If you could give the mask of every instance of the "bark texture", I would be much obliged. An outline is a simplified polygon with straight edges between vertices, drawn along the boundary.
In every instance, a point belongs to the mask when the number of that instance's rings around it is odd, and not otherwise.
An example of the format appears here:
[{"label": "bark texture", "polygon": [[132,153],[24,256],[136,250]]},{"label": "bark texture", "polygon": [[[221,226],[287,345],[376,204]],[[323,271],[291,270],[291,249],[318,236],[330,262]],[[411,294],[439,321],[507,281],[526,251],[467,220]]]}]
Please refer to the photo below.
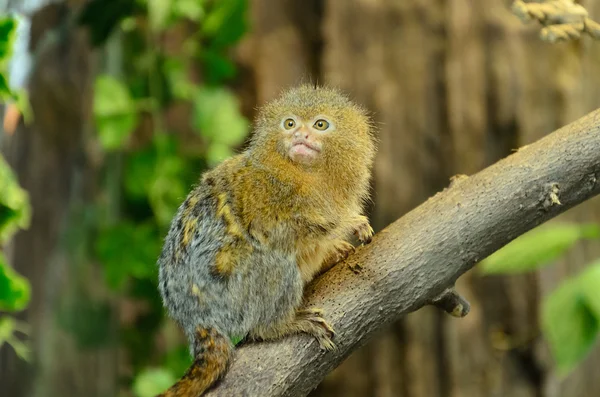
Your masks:
[{"label": "bark texture", "polygon": [[[337,350],[329,353],[320,353],[315,339],[305,336],[286,338],[278,342],[248,345],[239,350],[232,367],[219,387],[210,396],[246,395],[251,396],[305,396],[334,368],[356,348],[366,342],[378,329],[419,308],[439,295],[461,275],[482,259],[523,233],[600,192],[600,109],[576,122],[521,150],[471,177],[462,178],[376,235],[372,243],[361,248],[344,263],[339,264],[309,287],[308,306],[323,308],[336,333]],[[560,192],[560,205],[553,202],[550,196],[557,188]],[[358,275],[352,270],[358,267],[362,269]]]},{"label": "bark texture", "polygon": [[[371,222],[378,231],[444,188],[453,174],[472,174],[598,107],[600,100],[600,45],[591,39],[553,45],[540,41],[538,24],[525,25],[509,11],[510,0],[453,1],[431,0],[287,0],[283,1],[251,0],[253,30],[240,48],[239,59],[246,72],[239,83],[246,87],[246,110],[272,98],[279,89],[306,79],[338,86],[372,110],[379,127],[380,149],[376,162]],[[600,363],[600,349],[596,349],[566,380],[554,374],[554,366],[538,327],[538,308],[543,298],[563,280],[600,256],[600,247],[593,242],[584,242],[552,266],[529,275],[508,277],[483,277],[470,272],[458,281],[458,289],[472,302],[471,313],[460,321],[428,307],[393,323],[331,373],[311,396],[377,397],[472,396],[556,397],[561,396],[595,397],[600,389],[600,378],[593,373]],[[600,202],[596,198],[561,216],[561,221],[600,222]],[[600,16],[600,4],[586,0],[580,2],[596,21]],[[295,39],[281,46],[285,31],[295,31]],[[266,55],[277,47],[276,57]]]}]

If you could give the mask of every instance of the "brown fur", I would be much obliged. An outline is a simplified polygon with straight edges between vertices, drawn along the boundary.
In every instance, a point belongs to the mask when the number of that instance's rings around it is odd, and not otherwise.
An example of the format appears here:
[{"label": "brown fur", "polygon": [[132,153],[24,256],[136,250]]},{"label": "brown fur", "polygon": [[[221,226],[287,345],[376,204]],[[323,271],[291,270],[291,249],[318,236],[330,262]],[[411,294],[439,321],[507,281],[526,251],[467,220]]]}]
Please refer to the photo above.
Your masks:
[{"label": "brown fur", "polygon": [[226,372],[233,348],[230,341],[212,329],[199,328],[196,333],[195,359],[193,363],[181,379],[165,392],[156,397],[200,396],[207,390]]},{"label": "brown fur", "polygon": [[[307,282],[334,258],[343,259],[350,249],[345,241],[352,233],[364,232],[358,237],[369,239],[372,233],[367,218],[361,215],[363,205],[369,194],[370,170],[375,152],[375,142],[372,132],[372,124],[365,111],[342,96],[335,90],[320,88],[317,96],[314,87],[302,86],[288,92],[262,109],[257,122],[257,128],[248,151],[225,162],[208,176],[214,184],[215,192],[229,192],[232,208],[225,207],[222,213],[233,234],[237,234],[236,225],[246,230],[261,243],[274,245],[280,248],[287,246],[296,251],[303,278]],[[282,150],[280,140],[279,123],[288,113],[303,118],[309,118],[324,113],[337,123],[337,133],[323,134],[324,149],[316,162],[307,166],[292,162]],[[293,224],[294,236],[281,235],[278,226],[282,224]],[[295,241],[292,246],[287,241]]]},{"label": "brown fur", "polygon": [[[250,340],[278,339],[290,334],[305,333],[314,336],[324,350],[334,349],[334,332],[319,309],[301,309],[303,288],[314,277],[348,255],[355,248],[347,241],[353,232],[361,242],[369,242],[373,232],[362,211],[369,194],[370,171],[375,153],[375,140],[372,134],[372,125],[365,111],[334,90],[303,86],[288,91],[260,111],[252,141],[246,151],[224,162],[204,175],[200,187],[191,192],[166,241],[176,241],[175,248],[189,255],[181,260],[182,266],[176,268],[165,260],[160,275],[163,300],[195,343],[196,360],[186,375],[162,397],[194,397],[200,395],[224,373],[230,354],[230,344],[223,335],[231,337],[240,334]],[[297,138],[301,132],[319,145],[308,161],[295,161],[290,154],[290,137]],[[304,125],[293,131],[284,127],[283,121],[290,115],[305,123],[321,116],[334,123],[335,128],[320,130]],[[172,258],[171,245],[166,243],[163,258]],[[196,329],[199,323],[220,329],[220,335],[213,329]],[[181,293],[180,283],[189,281],[185,289],[190,293]],[[257,319],[247,326],[241,320]],[[221,309],[222,301],[230,305]]]}]

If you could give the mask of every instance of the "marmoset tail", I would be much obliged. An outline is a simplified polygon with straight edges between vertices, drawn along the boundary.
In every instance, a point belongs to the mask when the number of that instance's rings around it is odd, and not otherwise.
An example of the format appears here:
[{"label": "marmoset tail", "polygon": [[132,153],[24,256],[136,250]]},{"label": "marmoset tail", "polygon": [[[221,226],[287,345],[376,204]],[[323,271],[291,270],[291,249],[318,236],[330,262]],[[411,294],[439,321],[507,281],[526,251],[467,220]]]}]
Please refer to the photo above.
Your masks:
[{"label": "marmoset tail", "polygon": [[169,315],[179,323],[189,339],[194,362],[185,375],[162,396],[198,397],[225,374],[234,348],[232,339],[271,340],[302,332],[314,337],[323,350],[334,349],[334,331],[317,308],[301,308],[304,286],[316,275],[347,256],[354,248],[348,241],[353,233],[362,242],[369,242],[374,233],[363,213],[363,205],[369,196],[369,183],[375,148],[372,125],[365,111],[335,90],[304,85],[290,90],[261,108],[248,149],[206,173],[178,210],[166,239],[159,261],[159,289]]}]

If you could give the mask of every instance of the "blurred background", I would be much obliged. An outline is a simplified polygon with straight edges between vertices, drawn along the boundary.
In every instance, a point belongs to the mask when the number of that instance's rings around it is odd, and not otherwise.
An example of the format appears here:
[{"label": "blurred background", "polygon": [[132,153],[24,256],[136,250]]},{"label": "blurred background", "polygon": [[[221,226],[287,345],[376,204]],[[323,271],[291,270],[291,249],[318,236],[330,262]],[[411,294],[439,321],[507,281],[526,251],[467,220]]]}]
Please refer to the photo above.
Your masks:
[{"label": "blurred background", "polygon": [[[0,134],[0,177],[0,225],[12,216],[12,228],[0,231],[0,396],[150,396],[171,384],[190,363],[186,344],[175,324],[165,317],[156,288],[156,260],[171,217],[201,173],[241,149],[249,135],[256,108],[288,86],[307,81],[338,86],[374,113],[380,141],[374,176],[374,199],[369,211],[375,230],[380,230],[449,184],[454,174],[472,174],[591,111],[600,105],[600,43],[588,37],[553,45],[540,40],[538,24],[524,24],[510,12],[511,0],[78,0],[53,1],[2,0],[0,58],[4,127]],[[327,377],[311,396],[441,397],[446,396],[583,397],[600,395],[600,349],[596,342],[600,318],[574,291],[568,306],[546,304],[549,296],[600,257],[600,245],[588,228],[600,222],[600,201],[594,199],[562,215],[560,221],[573,225],[566,244],[557,233],[542,238],[534,236],[519,248],[547,246],[558,238],[560,251],[516,275],[487,275],[475,270],[460,279],[457,288],[473,303],[470,315],[458,320],[431,308],[420,309],[379,334]],[[582,1],[593,19],[600,19],[600,2]],[[549,334],[558,324],[568,327],[561,333]],[[591,284],[600,292],[599,277]],[[587,233],[576,228],[585,222]]]}]

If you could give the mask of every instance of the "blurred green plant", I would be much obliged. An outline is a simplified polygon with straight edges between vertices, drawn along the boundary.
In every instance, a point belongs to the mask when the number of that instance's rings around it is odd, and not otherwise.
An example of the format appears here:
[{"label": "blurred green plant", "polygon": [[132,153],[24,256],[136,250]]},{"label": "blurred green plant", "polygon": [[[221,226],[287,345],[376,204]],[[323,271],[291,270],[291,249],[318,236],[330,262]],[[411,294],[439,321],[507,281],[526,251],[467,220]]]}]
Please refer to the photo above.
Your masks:
[{"label": "blurred green plant", "polygon": [[25,89],[13,89],[9,86],[8,71],[8,67],[9,61],[13,53],[14,44],[16,36],[17,20],[8,16],[0,16],[0,102],[5,103],[14,103],[27,123],[31,120],[32,116],[27,93]]},{"label": "blurred green plant", "polygon": [[[236,68],[229,55],[231,47],[237,43],[247,29],[247,0],[139,0],[128,14],[119,13],[124,18],[108,41],[108,57],[121,60],[115,69],[114,63],[96,78],[94,96],[94,117],[98,141],[105,154],[104,185],[95,208],[97,236],[93,238],[93,254],[102,265],[106,285],[123,300],[134,302],[140,308],[131,321],[121,325],[120,340],[130,353],[134,376],[126,382],[137,397],[153,396],[167,388],[182,375],[191,362],[187,344],[179,342],[165,318],[157,287],[157,260],[165,234],[177,209],[203,170],[229,157],[247,138],[250,126],[241,113],[237,98],[225,84],[236,75]],[[189,121],[183,127],[174,125],[166,115],[176,106],[188,108]],[[89,342],[85,329],[78,329],[75,323],[63,322],[64,328],[79,340]],[[167,350],[158,356],[153,347],[157,336],[167,340]],[[88,12],[84,22],[94,31],[95,16]],[[111,40],[116,40],[120,50],[118,57],[110,52]],[[172,35],[178,38],[173,41],[165,40]],[[184,30],[183,36],[172,33]]]},{"label": "blurred green plant", "polygon": [[7,74],[8,63],[11,56],[14,42],[17,24],[16,20],[10,17],[0,17],[0,100],[5,101],[14,97],[14,95],[9,86]]},{"label": "blurred green plant", "polygon": [[[30,222],[31,212],[27,193],[19,186],[15,176],[4,159],[0,154],[0,311],[7,312],[17,312],[25,309],[30,301],[31,289],[28,280],[20,275],[9,266],[3,253],[3,247],[18,230],[27,228]],[[7,64],[12,52],[12,47],[16,26],[16,20],[4,16],[0,20],[0,103],[16,99],[18,95],[11,90],[8,84],[7,71]],[[17,333],[27,334],[27,325],[7,315],[1,315],[0,320],[0,346],[6,343],[12,346],[19,357],[27,360],[30,356],[28,345],[17,337]]]},{"label": "blurred green plant", "polygon": [[[562,282],[542,303],[540,320],[542,332],[549,345],[560,374],[566,376],[584,359],[600,336],[600,261],[588,265],[584,271]],[[577,224],[555,223],[539,227],[519,237],[481,262],[479,268],[485,274],[519,274],[539,269],[550,264],[561,257],[580,241],[591,239],[600,240],[600,225],[592,224]]]}]

